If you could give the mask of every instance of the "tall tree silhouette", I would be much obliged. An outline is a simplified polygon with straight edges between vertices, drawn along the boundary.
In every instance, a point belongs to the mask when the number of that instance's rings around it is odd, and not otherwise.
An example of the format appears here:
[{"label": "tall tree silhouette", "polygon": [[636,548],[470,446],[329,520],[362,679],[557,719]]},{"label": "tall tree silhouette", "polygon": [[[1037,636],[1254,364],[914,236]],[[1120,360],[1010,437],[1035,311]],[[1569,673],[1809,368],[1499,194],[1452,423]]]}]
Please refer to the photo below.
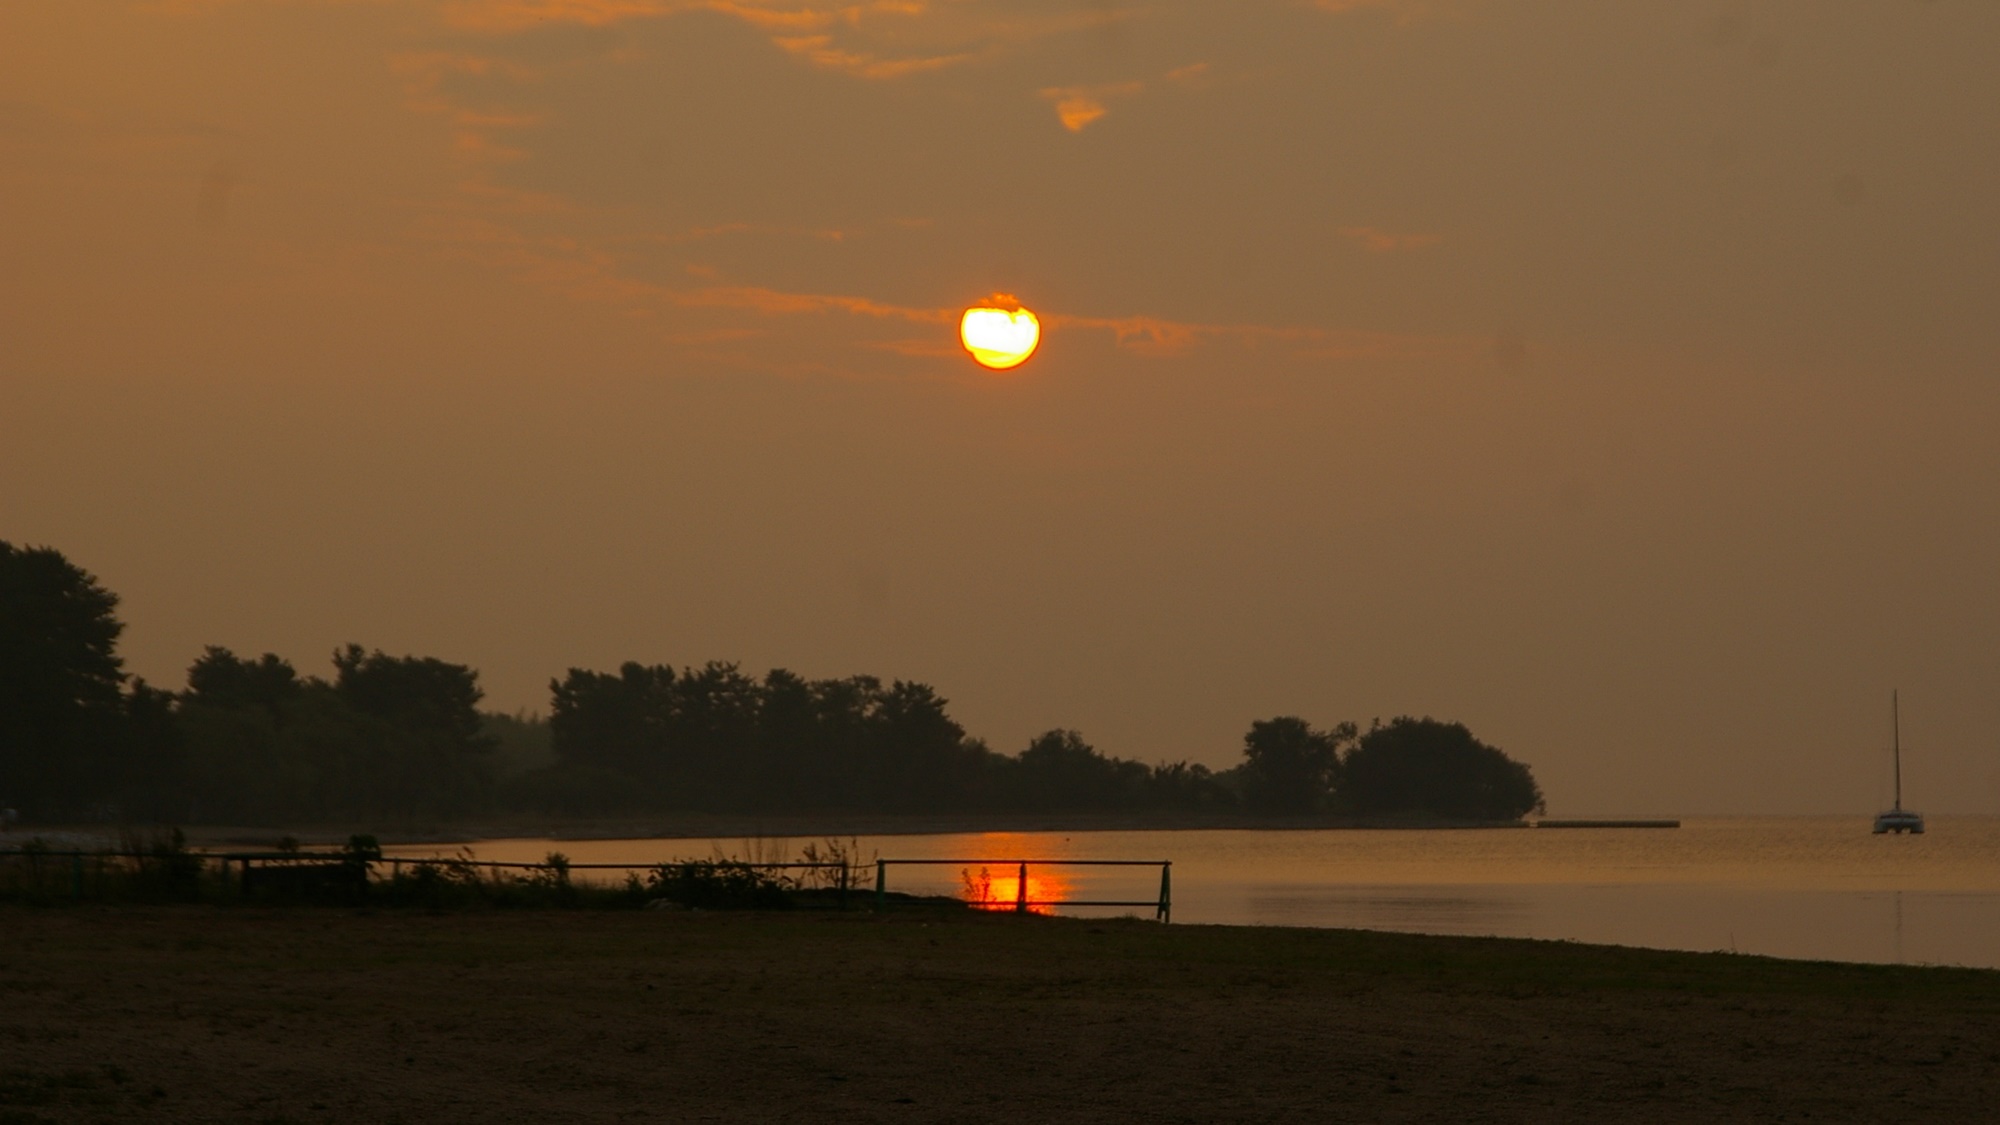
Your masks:
[{"label": "tall tree silhouette", "polygon": [[222,646],[208,646],[187,672],[187,689],[181,693],[176,722],[186,743],[189,817],[248,825],[296,818],[319,819],[359,810],[351,779],[364,771],[346,766],[351,739],[361,723],[334,697],[325,681],[300,678],[291,664],[272,653],[245,660]]},{"label": "tall tree silhouette", "polygon": [[429,657],[394,657],[351,644],[334,654],[336,696],[357,714],[372,721],[367,732],[366,776],[374,781],[374,805],[405,814],[451,815],[482,804],[491,775],[486,757],[495,743],[485,734],[477,705],[483,696],[476,670]]},{"label": "tall tree silhouette", "polygon": [[255,660],[241,659],[225,647],[210,645],[188,670],[186,697],[191,701],[222,707],[260,707],[275,711],[296,700],[306,688],[291,663],[268,652]]},{"label": "tall tree silhouette", "polygon": [[1370,815],[1429,816],[1460,820],[1513,820],[1541,807],[1543,798],[1528,767],[1474,737],[1465,725],[1404,716],[1370,730],[1343,762],[1342,797],[1354,811]]},{"label": "tall tree silhouette", "polygon": [[16,546],[0,540],[0,799],[32,817],[81,816],[102,796],[103,757],[122,733],[124,672],[114,647],[124,627],[115,615],[118,598],[53,548]]},{"label": "tall tree silhouette", "polygon": [[1142,807],[1155,772],[1138,762],[1108,758],[1098,752],[1075,730],[1055,729],[1036,737],[1017,759],[1017,803],[1027,807],[1048,810],[1109,809]]},{"label": "tall tree silhouette", "polygon": [[1253,810],[1280,813],[1310,813],[1327,808],[1340,768],[1340,748],[1353,740],[1356,729],[1352,723],[1341,723],[1330,731],[1313,730],[1303,718],[1285,716],[1254,722],[1245,737],[1243,776],[1246,801]]}]

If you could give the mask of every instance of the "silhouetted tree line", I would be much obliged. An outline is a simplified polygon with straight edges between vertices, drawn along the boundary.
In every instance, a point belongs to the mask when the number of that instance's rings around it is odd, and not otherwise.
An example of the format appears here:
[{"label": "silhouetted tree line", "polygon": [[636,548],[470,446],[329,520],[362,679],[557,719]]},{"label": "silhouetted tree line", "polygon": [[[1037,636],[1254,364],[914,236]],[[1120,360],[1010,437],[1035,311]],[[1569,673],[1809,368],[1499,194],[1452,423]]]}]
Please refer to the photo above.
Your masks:
[{"label": "silhouetted tree line", "polygon": [[481,712],[477,672],[463,665],[348,646],[334,653],[332,679],[307,676],[273,653],[249,659],[211,646],[191,665],[183,691],[163,691],[124,674],[117,652],[116,597],[54,550],[0,544],[0,804],[36,821],[125,820],[251,824],[437,819],[510,811],[575,816],[681,810],[712,812],[1242,812],[1302,818],[1339,816],[1511,820],[1542,805],[1530,771],[1456,724],[1404,717],[1362,732],[1350,722],[1322,731],[1293,716],[1252,723],[1240,766],[1220,773],[1190,762],[1150,765],[1100,754],[1074,730],[1049,730],[1011,756],[968,736],[930,685],[864,676],[812,681],[780,669],[755,678],[726,662],[685,669],[626,663],[615,674],[574,669],[553,683],[549,718]]},{"label": "silhouetted tree line", "polygon": [[890,812],[1135,810],[1221,808],[1236,803],[1229,787],[1204,767],[1184,763],[1156,766],[1105,757],[1073,731],[1055,730],[1037,737],[1018,757],[996,753],[949,717],[946,701],[928,685],[863,676],[811,681],[781,669],[753,679],[731,663],[686,670],[627,663],[615,674],[573,669],[553,687],[549,726],[554,763],[516,778],[506,788],[516,805],[557,813],[670,809],[735,812],[853,810]]}]

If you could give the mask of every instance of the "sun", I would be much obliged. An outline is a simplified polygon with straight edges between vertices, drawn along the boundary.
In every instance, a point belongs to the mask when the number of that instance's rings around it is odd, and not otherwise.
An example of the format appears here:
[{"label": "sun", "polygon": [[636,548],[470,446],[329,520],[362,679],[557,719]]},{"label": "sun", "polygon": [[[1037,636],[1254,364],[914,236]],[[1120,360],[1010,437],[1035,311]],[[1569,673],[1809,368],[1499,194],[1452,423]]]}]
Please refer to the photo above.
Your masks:
[{"label": "sun", "polygon": [[1038,318],[1010,295],[997,294],[966,310],[961,318],[960,333],[962,344],[976,362],[991,370],[1006,370],[1016,367],[1033,355],[1039,343],[1040,327]]}]

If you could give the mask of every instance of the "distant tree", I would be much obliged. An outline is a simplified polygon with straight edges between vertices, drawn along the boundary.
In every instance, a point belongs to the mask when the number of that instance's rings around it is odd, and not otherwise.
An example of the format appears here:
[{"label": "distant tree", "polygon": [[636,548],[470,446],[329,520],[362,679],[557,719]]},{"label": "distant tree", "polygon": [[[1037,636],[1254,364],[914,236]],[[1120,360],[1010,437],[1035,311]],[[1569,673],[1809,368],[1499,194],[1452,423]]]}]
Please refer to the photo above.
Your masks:
[{"label": "distant tree", "polygon": [[1161,763],[1151,769],[1148,785],[1150,805],[1161,808],[1187,811],[1224,809],[1237,804],[1237,796],[1220,777],[1203,764],[1181,762]]},{"label": "distant tree", "polygon": [[224,647],[210,646],[191,666],[175,717],[186,774],[184,815],[192,821],[269,825],[367,818],[447,817],[476,810],[489,798],[492,738],[477,704],[481,696],[473,670],[431,658],[395,657],[349,645],[334,654],[336,681],[300,676],[289,662],[271,653],[255,659],[239,658]]},{"label": "distant tree", "polygon": [[707,811],[771,811],[813,809],[938,810],[976,807],[993,800],[988,774],[1000,757],[970,738],[948,714],[947,702],[927,685],[862,676],[812,682],[778,668],[756,681],[728,662],[675,672],[672,668],[627,663],[616,676],[576,669],[552,685],[550,728],[558,766],[519,778],[508,790],[532,808],[686,808]]},{"label": "distant tree", "polygon": [[0,804],[11,803],[29,817],[84,816],[104,797],[104,755],[122,734],[124,673],[114,647],[124,626],[115,618],[116,596],[53,548],[17,547],[0,540]]},{"label": "distant tree", "polygon": [[720,662],[685,670],[627,663],[615,675],[575,669],[551,685],[550,736],[557,764],[510,778],[505,796],[516,807],[577,814],[674,808],[722,812],[842,810],[934,812],[1007,809],[1061,811],[1228,807],[1236,802],[1232,787],[1203,767],[1180,764],[1156,768],[1099,754],[1074,731],[1047,731],[1016,758],[996,753],[950,717],[948,701],[927,684],[862,675],[812,681],[780,668],[752,680],[735,665]]},{"label": "distant tree", "polygon": [[754,753],[743,765],[757,776],[750,800],[760,808],[794,810],[851,806],[862,779],[856,774],[868,702],[880,683],[857,684],[852,681],[809,681],[785,669],[773,669],[766,674],[761,685]]},{"label": "distant tree", "polygon": [[882,782],[875,771],[876,708],[885,688],[879,678],[869,675],[857,675],[843,678],[807,682],[813,715],[809,737],[789,747],[790,770],[802,788],[799,802],[812,808],[878,808]]},{"label": "distant tree", "polygon": [[687,669],[673,685],[673,703],[667,733],[670,798],[677,806],[740,809],[761,805],[766,779],[760,777],[756,755],[762,694],[758,683],[732,662],[710,662],[698,670]]},{"label": "distant tree", "polygon": [[1340,792],[1343,802],[1353,811],[1366,815],[1425,816],[1454,820],[1513,820],[1542,807],[1543,799],[1528,767],[1475,738],[1464,725],[1404,716],[1370,729],[1343,761]]},{"label": "distant tree", "polygon": [[771,780],[763,776],[762,688],[733,664],[717,662],[678,673],[671,666],[627,663],[615,675],[571,668],[563,680],[551,682],[550,743],[559,765],[521,780],[514,790],[541,789],[533,803],[579,811],[682,808],[716,811],[756,805],[764,794],[746,793]]},{"label": "distant tree", "polygon": [[186,698],[202,704],[225,707],[257,706],[275,711],[300,697],[306,686],[290,663],[269,652],[254,661],[238,658],[228,648],[208,645],[188,671]]},{"label": "distant tree", "polygon": [[368,804],[391,814],[438,816],[465,812],[483,802],[490,780],[489,754],[495,744],[483,731],[483,721],[477,705],[484,695],[471,668],[428,657],[396,657],[350,644],[335,653],[334,695],[356,714],[371,720],[360,776],[371,783]]},{"label": "distant tree", "polygon": [[478,753],[491,747],[481,734],[482,721],[477,705],[483,697],[476,670],[433,658],[389,656],[379,650],[369,653],[352,643],[334,654],[335,690],[355,710],[421,734],[451,749]]},{"label": "distant tree", "polygon": [[[324,807],[342,805],[338,770],[330,774],[298,750],[299,733],[285,740],[277,716],[265,708],[204,702],[183,695],[176,722],[185,740],[189,776],[188,819],[197,822],[255,825],[319,818]],[[324,746],[322,738],[310,737],[310,743]]]},{"label": "distant tree", "polygon": [[1054,729],[1037,736],[1018,758],[1018,802],[1039,810],[1128,809],[1150,805],[1152,772],[1142,763],[1103,756],[1074,730]]},{"label": "distant tree", "polygon": [[1243,776],[1245,802],[1254,810],[1271,813],[1312,813],[1328,807],[1340,766],[1340,749],[1353,741],[1356,729],[1352,723],[1342,723],[1330,731],[1313,730],[1303,718],[1288,716],[1253,722],[1245,738]]},{"label": "distant tree", "polygon": [[239,658],[226,647],[208,645],[187,671],[187,687],[179,696],[178,718],[189,775],[186,816],[191,820],[243,824],[275,824],[366,813],[367,798],[356,790],[370,787],[363,768],[349,761],[362,753],[362,724],[322,680],[301,678],[290,663],[269,652],[256,659]]},{"label": "distant tree", "polygon": [[669,729],[675,705],[674,686],[677,676],[671,667],[626,662],[615,675],[571,668],[564,679],[551,682],[551,746],[562,767],[600,777],[624,777],[625,800],[656,804],[667,774]]},{"label": "distant tree", "polygon": [[104,779],[114,797],[116,810],[123,819],[165,823],[189,818],[190,770],[184,730],[175,711],[176,694],[157,689],[136,678],[123,698],[124,720],[119,738],[113,745],[115,758]]},{"label": "distant tree", "polygon": [[538,714],[525,711],[510,713],[487,711],[481,714],[483,734],[494,743],[493,761],[496,774],[506,776],[517,775],[552,765],[555,761],[550,726],[547,720]]},{"label": "distant tree", "polygon": [[963,728],[948,716],[947,701],[926,683],[896,681],[875,697],[869,718],[868,787],[872,804],[893,811],[924,811],[965,807],[975,802],[983,764],[983,746],[968,745]]}]

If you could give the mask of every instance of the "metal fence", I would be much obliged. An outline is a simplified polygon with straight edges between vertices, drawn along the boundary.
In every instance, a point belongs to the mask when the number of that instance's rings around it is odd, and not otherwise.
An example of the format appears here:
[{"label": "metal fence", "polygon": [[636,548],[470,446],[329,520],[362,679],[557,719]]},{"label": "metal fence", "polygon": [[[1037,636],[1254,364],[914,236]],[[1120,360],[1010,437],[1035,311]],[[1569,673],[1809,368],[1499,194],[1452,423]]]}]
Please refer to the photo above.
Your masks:
[{"label": "metal fence", "polygon": [[[1037,907],[1154,907],[1156,921],[1171,922],[1171,860],[1090,860],[1068,859],[943,859],[877,859],[876,864],[876,909],[886,907],[888,892],[888,871],[891,865],[916,866],[956,866],[966,869],[973,867],[1017,866],[1016,895],[1011,908],[1015,913],[1027,913]],[[1157,899],[1137,900],[1031,899],[1029,871],[1031,867],[1158,867],[1161,872]]]},{"label": "metal fence", "polygon": [[[239,866],[238,884],[244,896],[251,894],[254,886],[273,882],[272,875],[318,873],[334,879],[337,871],[349,871],[348,879],[365,882],[372,867],[387,867],[391,884],[402,881],[406,867],[413,872],[523,872],[566,879],[571,871],[619,871],[635,877],[640,873],[692,875],[735,872],[788,872],[826,873],[820,889],[836,892],[836,905],[845,910],[857,865],[835,861],[755,861],[727,859],[658,861],[633,863],[575,862],[558,858],[537,862],[480,860],[464,856],[411,857],[407,856],[357,857],[354,853],[258,852],[254,853],[205,853],[206,858],[221,861],[225,873],[231,863]],[[806,879],[795,879],[789,890],[807,890]]]},{"label": "metal fence", "polygon": [[186,852],[137,849],[115,850],[87,850],[30,847],[0,851],[0,859],[13,861],[0,866],[0,894],[24,894],[31,898],[62,898],[81,899],[93,894],[102,895],[114,888],[141,891],[152,897],[186,898],[198,895],[204,865],[202,857]]},{"label": "metal fence", "polygon": [[[366,892],[377,867],[386,867],[391,884],[402,881],[405,871],[530,872],[566,879],[570,871],[623,871],[628,873],[805,872],[791,884],[798,891],[813,879],[822,890],[834,892],[835,906],[845,910],[863,863],[832,861],[671,860],[642,863],[507,862],[455,857],[374,856],[347,851],[171,852],[20,849],[0,852],[0,860],[16,860],[15,873],[28,876],[22,888],[47,896],[85,897],[87,886],[102,893],[108,876],[155,876],[196,888],[211,862],[219,889],[247,898],[261,890],[307,896],[328,891]],[[875,860],[874,910],[890,907],[889,871],[892,866],[973,868],[1014,867],[1017,881],[1012,902],[973,901],[973,905],[1023,912],[1062,907],[1151,907],[1158,922],[1171,921],[1171,860],[881,858]],[[1161,875],[1156,899],[1035,898],[1029,872],[1035,868],[1118,868],[1158,867]],[[22,881],[0,879],[0,887]]]}]

